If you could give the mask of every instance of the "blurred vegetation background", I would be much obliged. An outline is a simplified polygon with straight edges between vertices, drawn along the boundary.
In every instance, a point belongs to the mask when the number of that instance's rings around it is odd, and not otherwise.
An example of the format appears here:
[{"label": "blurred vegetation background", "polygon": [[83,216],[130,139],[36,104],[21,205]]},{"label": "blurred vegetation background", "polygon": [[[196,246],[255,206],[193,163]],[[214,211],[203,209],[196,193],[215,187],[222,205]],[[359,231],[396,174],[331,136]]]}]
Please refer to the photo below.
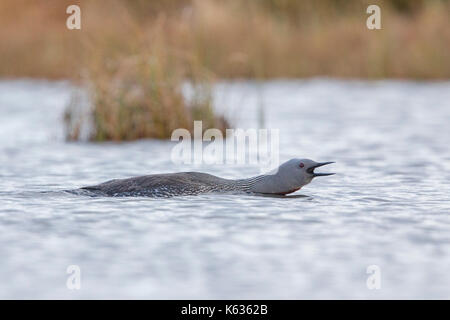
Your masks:
[{"label": "blurred vegetation background", "polygon": [[[111,0],[107,1],[25,0],[1,0],[0,5],[0,77],[64,78],[83,83],[92,94],[95,129],[91,140],[129,140],[146,137],[167,138],[175,127],[191,128],[193,119],[207,121],[205,128],[212,127],[224,128],[228,125],[225,119],[214,115],[208,90],[215,79],[248,78],[258,79],[324,76],[351,78],[369,78],[449,79],[450,72],[450,1],[446,0],[253,0]],[[81,30],[67,30],[66,25],[66,7],[75,3],[81,7]],[[368,30],[366,26],[367,6],[375,3],[381,7],[381,30]],[[194,83],[198,97],[193,105],[186,105],[179,88],[186,79]],[[79,129],[69,113],[66,118],[71,123],[68,138],[77,139]]]}]

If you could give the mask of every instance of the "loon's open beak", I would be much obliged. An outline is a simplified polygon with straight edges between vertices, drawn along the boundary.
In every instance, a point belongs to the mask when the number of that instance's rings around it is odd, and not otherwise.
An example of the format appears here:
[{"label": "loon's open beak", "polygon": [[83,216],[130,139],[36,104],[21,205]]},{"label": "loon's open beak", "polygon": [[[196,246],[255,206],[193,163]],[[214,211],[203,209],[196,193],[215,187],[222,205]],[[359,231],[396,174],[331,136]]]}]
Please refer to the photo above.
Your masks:
[{"label": "loon's open beak", "polygon": [[336,173],[315,173],[314,170],[316,168],[333,163],[335,162],[321,162],[323,163],[318,163],[315,165],[310,167],[305,171],[308,173],[313,175],[313,177],[323,176],[327,176],[335,174]]}]

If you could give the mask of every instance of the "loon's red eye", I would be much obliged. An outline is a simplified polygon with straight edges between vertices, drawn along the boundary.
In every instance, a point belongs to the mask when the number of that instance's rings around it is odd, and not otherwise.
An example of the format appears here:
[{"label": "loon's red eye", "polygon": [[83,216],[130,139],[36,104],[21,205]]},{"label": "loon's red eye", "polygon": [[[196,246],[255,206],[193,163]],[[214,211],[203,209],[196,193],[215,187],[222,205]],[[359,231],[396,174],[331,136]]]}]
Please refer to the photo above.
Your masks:
[{"label": "loon's red eye", "polygon": [[301,163],[299,164],[300,168],[303,168],[305,166],[303,165],[305,164]]}]

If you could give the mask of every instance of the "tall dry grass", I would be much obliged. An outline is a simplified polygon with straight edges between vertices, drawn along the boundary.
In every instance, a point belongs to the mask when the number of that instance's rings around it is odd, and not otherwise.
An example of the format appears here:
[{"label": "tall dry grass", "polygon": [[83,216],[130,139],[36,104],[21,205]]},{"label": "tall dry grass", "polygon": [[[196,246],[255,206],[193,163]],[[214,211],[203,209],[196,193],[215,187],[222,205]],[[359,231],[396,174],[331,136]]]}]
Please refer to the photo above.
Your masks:
[{"label": "tall dry grass", "polygon": [[[93,116],[96,131],[90,138],[97,140],[125,140],[146,137],[165,138],[176,127],[189,127],[193,120],[203,119],[211,126],[226,127],[225,121],[213,114],[208,87],[215,78],[256,78],[325,76],[342,77],[377,78],[448,79],[450,74],[450,2],[445,0],[383,0],[326,0],[320,1],[298,0],[170,0],[136,1],[112,0],[107,2],[62,0],[3,0],[0,5],[0,76],[23,77],[69,78],[86,85],[90,90],[94,104]],[[82,12],[82,30],[68,30],[65,26],[66,17],[65,8],[71,4],[79,4]],[[366,9],[369,4],[379,4],[382,11],[382,30],[367,30],[366,25]],[[181,97],[181,85],[187,79],[194,81],[199,96],[194,105],[188,105]],[[77,129],[68,136],[77,137]]]},{"label": "tall dry grass", "polygon": [[[0,3],[0,57],[0,75],[63,78],[76,78],[87,68],[93,52],[100,50],[111,58],[146,52],[153,44],[154,37],[163,38],[165,48],[174,53],[180,53],[180,63],[195,63],[216,76],[229,78],[335,76],[340,77],[440,79],[450,77],[450,0],[324,0],[320,1],[302,0],[173,0],[131,1],[121,0],[101,1],[43,0],[5,0]],[[70,31],[65,28],[65,8],[70,4],[79,4],[82,10],[82,31]],[[382,30],[369,31],[365,26],[367,5],[375,3],[380,5],[382,12]]]}]

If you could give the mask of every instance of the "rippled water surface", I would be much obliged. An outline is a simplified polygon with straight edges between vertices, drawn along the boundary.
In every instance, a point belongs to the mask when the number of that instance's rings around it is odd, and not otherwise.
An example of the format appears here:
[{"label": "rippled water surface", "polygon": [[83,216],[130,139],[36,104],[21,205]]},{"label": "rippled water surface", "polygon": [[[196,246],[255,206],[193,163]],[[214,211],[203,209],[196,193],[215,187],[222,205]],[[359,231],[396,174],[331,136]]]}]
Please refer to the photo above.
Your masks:
[{"label": "rippled water surface", "polygon": [[[217,107],[233,118],[236,127],[257,128],[257,109],[262,105],[265,110],[265,127],[280,129],[280,161],[298,157],[337,162],[326,169],[338,173],[334,176],[318,178],[295,194],[303,197],[272,198],[243,195],[207,195],[161,199],[139,198],[94,198],[75,195],[61,191],[111,179],[153,173],[195,170],[230,178],[248,177],[260,173],[256,166],[176,165],[169,160],[173,143],[149,140],[119,144],[66,143],[63,138],[62,115],[73,89],[67,82],[0,81],[0,298],[288,298],[450,298],[450,83],[380,82],[343,81],[319,79],[304,81],[280,81],[258,84],[249,82],[221,83],[215,89]],[[78,265],[81,270],[81,290],[69,290],[66,286],[68,265]],[[376,264],[381,270],[381,290],[368,290],[366,268]]]}]

